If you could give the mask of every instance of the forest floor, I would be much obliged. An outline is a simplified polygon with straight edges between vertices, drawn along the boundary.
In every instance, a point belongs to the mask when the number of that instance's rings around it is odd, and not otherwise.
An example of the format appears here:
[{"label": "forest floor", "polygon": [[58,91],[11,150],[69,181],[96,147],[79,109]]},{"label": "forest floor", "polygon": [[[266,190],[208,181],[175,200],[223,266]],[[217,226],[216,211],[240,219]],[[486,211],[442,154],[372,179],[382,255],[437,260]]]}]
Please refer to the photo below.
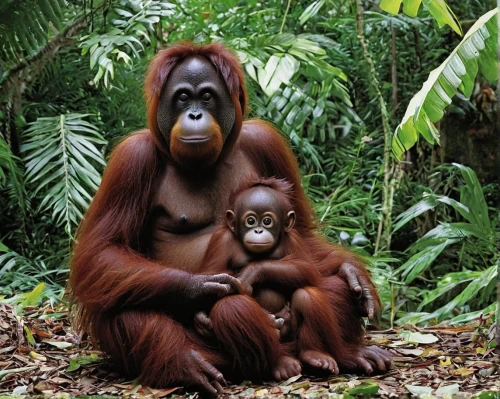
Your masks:
[{"label": "forest floor", "polygon": [[[400,329],[370,332],[367,337],[368,343],[379,345],[391,351],[394,357],[392,369],[384,375],[370,376],[340,375],[322,379],[298,376],[284,382],[257,385],[249,383],[227,386],[224,397],[267,397],[328,398],[344,394],[344,398],[360,394],[388,398],[414,395],[460,397],[500,398],[500,360],[489,346],[494,334],[491,319],[483,319],[469,325],[459,327],[445,326],[426,328],[407,327]],[[133,398],[160,398],[168,396],[194,398],[198,394],[186,394],[181,387],[161,390],[147,388],[122,378],[111,370],[101,352],[93,350],[89,342],[75,334],[69,323],[67,309],[63,307],[52,308],[49,304],[38,307],[25,307],[21,317],[16,316],[12,306],[0,303],[0,399],[2,395],[87,396],[123,396]]]}]

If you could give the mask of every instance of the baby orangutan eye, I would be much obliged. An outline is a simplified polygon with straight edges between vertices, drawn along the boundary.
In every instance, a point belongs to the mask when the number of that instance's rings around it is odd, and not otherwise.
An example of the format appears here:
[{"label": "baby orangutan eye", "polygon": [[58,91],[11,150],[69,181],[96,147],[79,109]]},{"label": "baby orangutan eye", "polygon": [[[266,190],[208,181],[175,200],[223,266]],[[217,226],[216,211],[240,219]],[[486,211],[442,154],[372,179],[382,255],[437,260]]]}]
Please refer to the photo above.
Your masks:
[{"label": "baby orangutan eye", "polygon": [[183,102],[187,101],[188,99],[188,95],[185,93],[181,93],[179,96],[179,100]]},{"label": "baby orangutan eye", "polygon": [[210,93],[207,92],[203,94],[202,99],[205,101],[209,101],[212,97]]},{"label": "baby orangutan eye", "polygon": [[247,217],[247,218],[245,223],[247,227],[251,227],[255,226],[256,222],[256,221],[255,217],[251,216]]},{"label": "baby orangutan eye", "polygon": [[271,227],[273,225],[273,221],[271,217],[265,217],[262,222],[265,227]]}]

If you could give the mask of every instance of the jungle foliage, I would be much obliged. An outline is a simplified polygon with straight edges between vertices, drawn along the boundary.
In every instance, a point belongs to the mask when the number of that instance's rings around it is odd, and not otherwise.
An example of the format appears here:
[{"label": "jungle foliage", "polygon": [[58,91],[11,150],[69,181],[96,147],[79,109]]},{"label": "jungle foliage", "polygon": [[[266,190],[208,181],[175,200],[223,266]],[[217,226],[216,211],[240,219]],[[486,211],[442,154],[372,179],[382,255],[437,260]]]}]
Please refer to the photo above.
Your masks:
[{"label": "jungle foliage", "polygon": [[127,134],[146,125],[142,85],[148,61],[161,47],[178,40],[222,41],[236,52],[244,66],[251,98],[250,116],[271,120],[289,139],[303,171],[303,182],[327,237],[361,253],[371,261],[372,274],[383,298],[385,321],[433,323],[447,318],[460,323],[495,311],[494,290],[497,276],[498,240],[497,186],[469,167],[450,161],[439,147],[441,119],[469,116],[482,128],[496,118],[497,42],[497,10],[493,1],[452,1],[382,0],[380,6],[368,1],[306,0],[284,1],[117,0],[72,1],[58,0],[3,1],[0,8],[0,294],[21,297],[44,281],[44,296],[56,301],[62,299],[74,233],[97,187],[111,148]]}]

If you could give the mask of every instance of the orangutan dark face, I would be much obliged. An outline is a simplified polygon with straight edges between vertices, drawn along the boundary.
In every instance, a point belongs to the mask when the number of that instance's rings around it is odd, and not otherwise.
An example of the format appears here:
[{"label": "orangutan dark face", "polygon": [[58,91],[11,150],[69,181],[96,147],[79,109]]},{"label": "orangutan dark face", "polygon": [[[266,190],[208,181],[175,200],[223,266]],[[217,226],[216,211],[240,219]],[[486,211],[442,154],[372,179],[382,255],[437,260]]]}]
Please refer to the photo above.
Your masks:
[{"label": "orangutan dark face", "polygon": [[213,165],[219,158],[227,138],[232,131],[235,120],[235,110],[228,90],[225,83],[219,76],[215,68],[204,56],[193,56],[186,58],[174,67],[163,88],[158,109],[157,120],[160,131],[173,159],[179,166],[190,169]]}]

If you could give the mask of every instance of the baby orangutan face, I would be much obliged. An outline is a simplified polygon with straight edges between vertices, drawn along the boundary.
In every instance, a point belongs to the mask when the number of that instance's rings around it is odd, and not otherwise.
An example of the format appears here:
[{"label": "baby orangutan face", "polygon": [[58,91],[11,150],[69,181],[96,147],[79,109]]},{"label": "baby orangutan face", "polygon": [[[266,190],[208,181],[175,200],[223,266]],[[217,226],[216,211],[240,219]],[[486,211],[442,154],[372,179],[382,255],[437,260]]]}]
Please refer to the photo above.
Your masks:
[{"label": "baby orangutan face", "polygon": [[287,209],[286,202],[282,199],[282,194],[268,187],[262,186],[257,186],[245,191],[239,195],[235,203],[235,211],[229,210],[226,213],[227,222],[230,228],[242,244],[246,251],[252,254],[264,254],[269,253],[276,249],[280,243],[282,236],[287,232],[293,228],[295,221],[295,212],[291,210]]}]

